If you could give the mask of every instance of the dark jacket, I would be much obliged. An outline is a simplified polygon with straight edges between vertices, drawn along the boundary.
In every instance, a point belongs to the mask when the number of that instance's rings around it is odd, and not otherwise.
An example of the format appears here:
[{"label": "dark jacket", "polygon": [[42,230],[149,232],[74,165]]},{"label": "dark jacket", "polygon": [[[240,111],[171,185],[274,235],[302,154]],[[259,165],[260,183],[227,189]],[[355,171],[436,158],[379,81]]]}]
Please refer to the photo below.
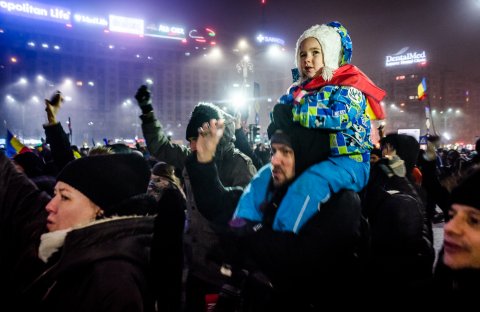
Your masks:
[{"label": "dark jacket", "polygon": [[102,220],[88,226],[70,231],[65,238],[64,245],[57,253],[52,255],[48,262],[49,268],[39,276],[27,291],[27,296],[31,298],[30,303],[39,300],[42,311],[154,311],[154,304],[148,278],[150,270],[149,261],[150,247],[154,225],[154,217],[124,217],[110,220]]},{"label": "dark jacket", "polygon": [[[246,186],[256,172],[256,170],[252,163],[251,159],[234,147],[233,143],[235,139],[234,128],[225,131],[217,150],[215,157],[215,161],[218,167],[221,181],[226,186]],[[185,146],[173,143],[168,138],[163,131],[161,123],[157,120],[152,112],[141,116],[142,122],[142,128],[148,149],[152,156],[156,157],[158,160],[163,161],[174,166],[181,171],[184,167],[187,156],[191,154],[191,150]],[[233,124],[226,123],[226,127],[232,128]]]},{"label": "dark jacket", "polygon": [[402,297],[401,293],[413,295],[426,282],[431,278],[432,267],[434,259],[433,238],[429,226],[429,221],[426,217],[425,206],[414,187],[405,176],[400,176],[384,168],[390,168],[386,159],[382,159],[371,168],[370,179],[365,191],[365,196],[362,202],[365,214],[369,222],[371,233],[371,245],[370,280],[373,293],[385,296]]},{"label": "dark jacket", "polygon": [[216,225],[215,230],[222,235],[223,247],[215,249],[211,256],[223,261],[229,261],[238,269],[245,268],[252,272],[259,271],[266,275],[273,285],[273,292],[263,297],[269,299],[259,310],[286,310],[299,311],[308,310],[310,306],[318,306],[327,302],[340,292],[358,294],[363,268],[362,256],[367,247],[367,226],[362,216],[359,197],[354,192],[346,191],[336,195],[308,222],[302,228],[298,234],[274,231],[267,224],[256,231],[249,225],[239,233],[232,233],[228,223],[232,216],[242,190],[238,188],[226,188],[221,185],[215,163],[199,164],[193,154],[186,163],[195,195],[199,192],[208,192],[210,196],[201,201],[197,201],[198,210]]},{"label": "dark jacket", "polygon": [[[445,265],[443,261],[443,248],[439,253],[439,257],[434,272],[433,284],[428,290],[431,295],[430,299],[438,303],[433,307],[441,307],[450,306],[466,308],[471,306],[471,300],[477,296],[480,291],[480,270],[476,269],[469,269],[453,270]],[[435,300],[439,298],[443,298],[440,300]]]},{"label": "dark jacket", "polygon": [[[162,307],[179,307],[180,290],[182,250],[181,242],[184,219],[182,206],[183,198],[164,195],[156,207],[154,200],[143,197],[137,199],[133,211],[140,211],[140,202],[147,213],[159,212],[157,217],[129,217],[102,222],[72,231],[67,235],[63,248],[46,263],[39,259],[39,248],[42,235],[47,232],[46,224],[47,214],[45,207],[50,198],[46,193],[39,191],[36,187],[25,175],[18,173],[11,162],[5,155],[0,153],[0,241],[2,248],[0,254],[0,274],[3,285],[0,297],[3,305],[13,307],[18,311],[31,311],[43,308],[49,311],[93,311],[97,310],[112,311],[152,311],[150,287],[156,291],[155,298],[164,299],[167,293],[169,302],[161,301]],[[147,262],[150,258],[150,243],[153,237],[154,252],[152,251],[153,266],[147,266]],[[114,297],[98,303],[107,293]]]},{"label": "dark jacket", "polygon": [[[210,197],[209,193],[198,193],[194,196],[188,173],[184,168],[186,159],[191,154],[191,150],[184,146],[170,142],[163,131],[161,123],[156,119],[152,111],[140,116],[142,120],[142,128],[146,143],[151,155],[162,161],[172,165],[181,170],[186,191],[187,203],[187,222],[185,242],[186,246],[186,257],[188,261],[189,272],[204,280],[219,285],[223,284],[223,279],[219,272],[219,266],[208,259],[207,252],[218,240],[217,236],[211,228],[212,224],[196,209],[196,201]],[[234,127],[233,120],[229,120],[226,124],[226,129],[215,154],[215,162],[217,166],[220,180],[223,185],[231,187],[238,186],[246,186],[256,172],[251,159],[234,147]]]},{"label": "dark jacket", "polygon": [[52,125],[43,125],[45,131],[46,137],[46,142],[50,145],[51,153],[52,158],[57,172],[61,171],[66,164],[75,159],[73,154],[68,136],[65,132],[60,122]]},{"label": "dark jacket", "polygon": [[4,154],[0,152],[0,243],[2,247],[0,253],[0,274],[3,285],[0,300],[4,306],[16,306],[20,301],[19,297],[22,289],[44,270],[45,265],[37,256],[40,237],[46,230],[46,222],[47,214],[45,206],[51,198],[45,192],[41,192],[25,175],[18,172],[12,163]]},{"label": "dark jacket", "polygon": [[243,129],[241,128],[235,130],[235,147],[237,148],[243,153],[249,157],[252,161],[257,170],[258,170],[266,164],[263,160],[259,158],[251,147],[248,141],[248,139]]}]

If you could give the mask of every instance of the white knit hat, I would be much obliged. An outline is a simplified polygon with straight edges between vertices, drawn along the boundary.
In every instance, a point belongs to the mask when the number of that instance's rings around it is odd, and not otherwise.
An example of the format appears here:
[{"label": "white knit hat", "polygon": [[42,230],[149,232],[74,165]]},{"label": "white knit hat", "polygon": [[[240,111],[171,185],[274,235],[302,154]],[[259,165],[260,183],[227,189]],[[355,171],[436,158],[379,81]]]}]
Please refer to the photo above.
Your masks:
[{"label": "white knit hat", "polygon": [[299,70],[300,74],[300,81],[305,80],[299,66],[300,62],[299,49],[302,42],[307,38],[312,37],[318,40],[322,49],[324,63],[324,67],[322,69],[322,76],[324,80],[328,81],[332,79],[335,70],[345,63],[349,63],[351,58],[351,47],[352,47],[350,38],[345,28],[339,22],[331,22],[331,23],[313,26],[308,29],[301,35],[297,41],[295,55],[296,66]]}]

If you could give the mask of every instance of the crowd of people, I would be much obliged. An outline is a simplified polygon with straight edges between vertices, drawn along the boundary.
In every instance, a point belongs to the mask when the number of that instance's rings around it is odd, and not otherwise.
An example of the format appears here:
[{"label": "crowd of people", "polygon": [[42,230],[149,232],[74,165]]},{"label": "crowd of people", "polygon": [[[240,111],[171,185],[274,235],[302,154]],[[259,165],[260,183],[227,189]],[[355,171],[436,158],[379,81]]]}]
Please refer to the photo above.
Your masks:
[{"label": "crowd of people", "polygon": [[[48,121],[44,126],[46,140],[41,151],[28,151],[9,158],[0,152],[0,240],[3,246],[0,258],[3,304],[20,311],[318,311],[332,307],[376,307],[387,299],[399,306],[409,297],[430,305],[439,295],[443,304],[466,303],[480,288],[480,196],[476,191],[480,183],[479,139],[475,153],[467,159],[457,152],[438,150],[438,137],[431,136],[425,151],[412,136],[393,133],[382,136],[376,148],[371,138],[371,119],[384,117],[380,103],[385,94],[360,69],[351,64],[352,42],[347,30],[339,21],[310,27],[297,39],[294,82],[273,108],[268,133],[268,145],[251,146],[238,119],[214,105],[199,104],[193,108],[186,131],[187,146],[171,142],[155,112],[155,104],[147,87],[141,85],[134,95],[140,109],[145,147],[116,144],[77,151],[56,117],[63,104],[62,96],[44,102]],[[445,221],[443,248],[437,256],[434,249],[432,223]]]}]

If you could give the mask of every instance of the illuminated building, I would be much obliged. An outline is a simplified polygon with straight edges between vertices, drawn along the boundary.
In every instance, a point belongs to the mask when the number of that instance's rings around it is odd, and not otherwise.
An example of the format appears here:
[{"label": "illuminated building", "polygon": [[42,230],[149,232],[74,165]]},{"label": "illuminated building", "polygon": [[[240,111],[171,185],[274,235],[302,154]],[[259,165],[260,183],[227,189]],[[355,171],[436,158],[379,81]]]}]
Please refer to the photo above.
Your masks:
[{"label": "illuminated building", "polygon": [[[429,103],[432,111],[430,116],[433,121],[436,132],[440,135],[446,133],[450,134],[450,139],[444,139],[444,143],[453,143],[457,142],[472,143],[480,133],[480,124],[475,120],[480,113],[480,80],[465,76],[459,69],[453,70],[447,66],[429,60],[430,56],[427,51],[410,51],[406,47],[392,56],[386,56],[384,72],[371,76],[387,93],[387,97],[383,100],[387,111],[386,132],[393,132],[399,129],[419,129],[423,136],[426,132],[426,118],[425,107]],[[428,99],[420,102],[417,97],[417,87],[424,76],[426,78]],[[429,133],[433,133],[432,125]]]},{"label": "illuminated building", "polygon": [[[32,2],[0,1],[0,85],[2,96],[10,95],[9,104],[5,98],[0,98],[0,117],[13,132],[25,137],[44,137],[42,125],[46,120],[42,98],[48,98],[57,88],[69,97],[60,112],[59,119],[67,130],[66,119],[71,116],[73,132],[73,144],[100,142],[105,138],[142,136],[138,109],[133,97],[138,87],[149,79],[153,95],[153,102],[156,114],[165,127],[165,132],[172,132],[174,139],[184,139],[185,128],[193,107],[200,101],[214,102],[223,98],[225,90],[235,77],[235,71],[226,71],[224,66],[212,66],[204,55],[216,44],[216,35],[213,29],[206,27],[187,27],[125,16],[77,12],[69,8]],[[23,76],[29,82],[19,86],[16,82]],[[68,77],[74,82],[68,87],[62,83]],[[31,104],[32,96],[41,100]],[[42,75],[42,82],[35,78]]]}]

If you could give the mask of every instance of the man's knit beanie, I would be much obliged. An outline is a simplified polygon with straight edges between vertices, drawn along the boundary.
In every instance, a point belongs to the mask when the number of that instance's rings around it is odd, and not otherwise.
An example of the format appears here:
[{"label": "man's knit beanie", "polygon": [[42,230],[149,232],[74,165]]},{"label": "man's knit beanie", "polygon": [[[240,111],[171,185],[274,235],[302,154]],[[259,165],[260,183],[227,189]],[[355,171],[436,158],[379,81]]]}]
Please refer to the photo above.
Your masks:
[{"label": "man's knit beanie", "polygon": [[205,103],[196,105],[191,115],[190,120],[187,126],[186,133],[186,140],[188,141],[192,138],[198,138],[198,128],[202,126],[205,122],[209,122],[212,119],[217,119],[223,118],[223,113],[220,109],[213,105]]},{"label": "man's knit beanie", "polygon": [[270,139],[270,143],[273,144],[283,144],[291,148],[292,148],[292,141],[289,135],[282,130],[281,129],[277,129],[272,135]]},{"label": "man's knit beanie", "polygon": [[58,175],[57,180],[66,183],[82,193],[103,210],[106,217],[113,215],[121,214],[116,209],[124,202],[132,197],[146,193],[151,174],[149,166],[145,159],[137,154],[133,153],[131,154],[117,154],[93,156],[84,157],[70,162]]}]

